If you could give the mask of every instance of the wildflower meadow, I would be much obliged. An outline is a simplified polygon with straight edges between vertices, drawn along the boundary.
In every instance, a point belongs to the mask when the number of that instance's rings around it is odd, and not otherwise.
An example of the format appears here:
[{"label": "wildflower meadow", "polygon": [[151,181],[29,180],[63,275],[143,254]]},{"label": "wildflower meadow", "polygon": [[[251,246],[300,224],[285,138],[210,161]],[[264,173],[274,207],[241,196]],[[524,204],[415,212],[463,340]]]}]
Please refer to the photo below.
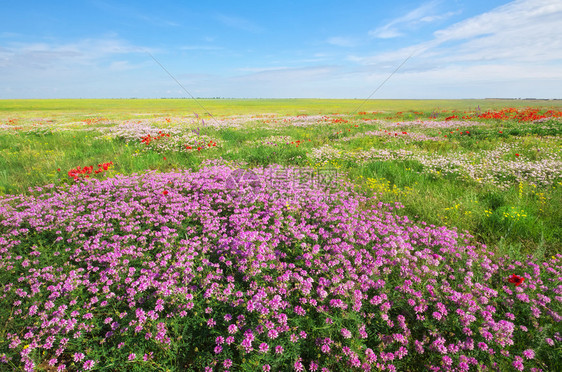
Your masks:
[{"label": "wildflower meadow", "polygon": [[104,106],[98,101],[56,101],[0,101],[0,371],[546,371],[562,371],[562,103],[551,101],[369,101],[360,108],[354,100],[202,100],[206,113],[187,100],[117,100]]}]

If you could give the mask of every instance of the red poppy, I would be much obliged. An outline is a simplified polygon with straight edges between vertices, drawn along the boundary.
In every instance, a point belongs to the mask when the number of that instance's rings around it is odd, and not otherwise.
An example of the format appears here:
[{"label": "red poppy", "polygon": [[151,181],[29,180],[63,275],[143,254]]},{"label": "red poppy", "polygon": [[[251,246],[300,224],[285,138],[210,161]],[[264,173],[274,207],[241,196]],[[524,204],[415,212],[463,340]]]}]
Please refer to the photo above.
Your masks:
[{"label": "red poppy", "polygon": [[168,193],[167,189],[166,191],[165,189],[162,193],[163,195],[167,195]]},{"label": "red poppy", "polygon": [[57,171],[60,172],[62,170],[59,168],[57,168]]},{"label": "red poppy", "polygon": [[522,284],[525,279],[524,277],[521,277],[515,274],[512,274],[512,275],[508,280],[509,283],[512,283],[516,285],[514,286],[520,286],[518,285]]},{"label": "red poppy", "polygon": [[514,155],[517,157],[520,155],[517,153]]}]

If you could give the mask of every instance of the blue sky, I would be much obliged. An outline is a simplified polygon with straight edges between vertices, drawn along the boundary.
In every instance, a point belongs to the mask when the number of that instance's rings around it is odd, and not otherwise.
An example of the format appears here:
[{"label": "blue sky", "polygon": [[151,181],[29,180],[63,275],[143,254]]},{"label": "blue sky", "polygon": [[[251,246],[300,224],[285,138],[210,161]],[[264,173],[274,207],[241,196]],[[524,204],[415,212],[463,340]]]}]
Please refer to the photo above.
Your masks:
[{"label": "blue sky", "polygon": [[0,99],[15,98],[130,98],[188,97],[186,93],[151,59],[149,52],[195,97],[256,98],[367,98],[403,61],[408,60],[372,97],[408,99],[512,97],[562,98],[562,0],[527,0],[505,1],[496,0],[362,1],[276,1],[128,1],[87,0],[83,1],[3,1],[0,16]]}]

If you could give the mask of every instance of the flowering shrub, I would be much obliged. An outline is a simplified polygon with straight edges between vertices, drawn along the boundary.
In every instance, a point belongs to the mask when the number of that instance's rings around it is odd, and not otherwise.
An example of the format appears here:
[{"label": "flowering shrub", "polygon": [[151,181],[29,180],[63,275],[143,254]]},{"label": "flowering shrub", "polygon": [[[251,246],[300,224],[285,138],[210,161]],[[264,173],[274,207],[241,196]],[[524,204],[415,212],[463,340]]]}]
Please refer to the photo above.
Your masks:
[{"label": "flowering shrub", "polygon": [[559,354],[562,301],[562,254],[540,263],[528,257],[523,263],[494,255],[454,229],[416,223],[393,212],[400,204],[384,204],[356,193],[341,180],[342,190],[332,192],[295,181],[295,169],[284,169],[285,183],[267,181],[272,169],[253,169],[263,182],[251,204],[238,204],[224,184],[233,170],[221,164],[178,173],[151,173],[76,184],[65,190],[47,186],[34,195],[6,197],[0,207],[0,245],[1,311],[0,366],[31,371],[35,368],[142,370],[190,369],[195,370],[326,370],[409,370],[460,371],[524,369],[550,371],[561,369]]},{"label": "flowering shrub", "polygon": [[501,189],[505,189],[517,182],[524,182],[539,186],[550,186],[562,180],[562,157],[555,151],[541,151],[541,159],[531,160],[515,152],[511,157],[506,159],[506,155],[514,152],[514,145],[506,144],[501,144],[494,149],[482,151],[477,153],[451,152],[447,155],[431,154],[420,151],[416,153],[402,149],[397,150],[372,148],[353,152],[345,152],[329,145],[314,148],[308,153],[308,157],[313,161],[317,162],[335,160],[345,160],[357,162],[414,160],[419,162],[423,167],[422,173],[435,176],[453,175],[480,183],[495,185]]},{"label": "flowering shrub", "polygon": [[181,133],[180,129],[172,127],[166,128],[163,132],[162,129],[155,126],[149,121],[140,122],[127,121],[115,126],[101,129],[100,130],[113,138],[121,139],[128,143],[133,142],[139,142],[146,138],[157,138],[164,132],[165,134],[174,135]]},{"label": "flowering shrub", "polygon": [[199,133],[200,129],[187,131],[176,127],[170,127],[165,129],[161,129],[153,126],[149,123],[131,122],[126,122],[112,128],[104,129],[111,137],[121,139],[128,143],[139,143],[144,145],[144,150],[149,150],[161,153],[170,152],[184,152],[199,151],[215,147],[219,144],[218,140]]},{"label": "flowering shrub", "polygon": [[477,115],[478,118],[483,119],[513,120],[516,120],[520,122],[528,122],[562,117],[562,111],[547,110],[543,112],[537,108],[527,108],[523,109],[511,108],[505,108],[497,110],[490,110],[481,114]]}]

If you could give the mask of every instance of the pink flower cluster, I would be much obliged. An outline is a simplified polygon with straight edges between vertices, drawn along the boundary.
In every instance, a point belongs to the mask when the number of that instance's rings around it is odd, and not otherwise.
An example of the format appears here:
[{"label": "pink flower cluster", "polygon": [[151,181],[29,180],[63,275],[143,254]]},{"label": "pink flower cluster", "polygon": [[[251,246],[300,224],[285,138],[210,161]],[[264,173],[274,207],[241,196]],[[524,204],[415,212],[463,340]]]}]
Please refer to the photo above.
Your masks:
[{"label": "pink flower cluster", "polygon": [[[150,368],[156,361],[173,360],[174,365],[187,365],[195,370],[250,369],[261,363],[264,369],[280,370],[289,365],[298,370],[406,370],[415,365],[426,370],[459,371],[495,368],[494,363],[528,369],[554,369],[556,361],[548,358],[560,344],[562,254],[540,262],[530,258],[524,262],[494,256],[469,236],[444,227],[416,223],[395,213],[400,204],[387,205],[356,193],[341,179],[339,191],[301,187],[300,182],[286,183],[295,186],[276,189],[274,185],[252,190],[256,195],[248,204],[232,198],[225,184],[233,169],[217,165],[175,173],[151,173],[76,184],[65,190],[48,186],[34,196],[10,196],[0,207],[0,299],[8,310],[0,313],[6,336],[0,341],[0,365],[31,370],[44,362],[60,369],[125,368],[133,363]],[[515,286],[509,279],[515,274],[526,279]],[[288,178],[301,174],[290,167],[285,173]],[[261,178],[271,173],[266,169],[253,170]],[[108,358],[110,348],[120,351]]]}]

